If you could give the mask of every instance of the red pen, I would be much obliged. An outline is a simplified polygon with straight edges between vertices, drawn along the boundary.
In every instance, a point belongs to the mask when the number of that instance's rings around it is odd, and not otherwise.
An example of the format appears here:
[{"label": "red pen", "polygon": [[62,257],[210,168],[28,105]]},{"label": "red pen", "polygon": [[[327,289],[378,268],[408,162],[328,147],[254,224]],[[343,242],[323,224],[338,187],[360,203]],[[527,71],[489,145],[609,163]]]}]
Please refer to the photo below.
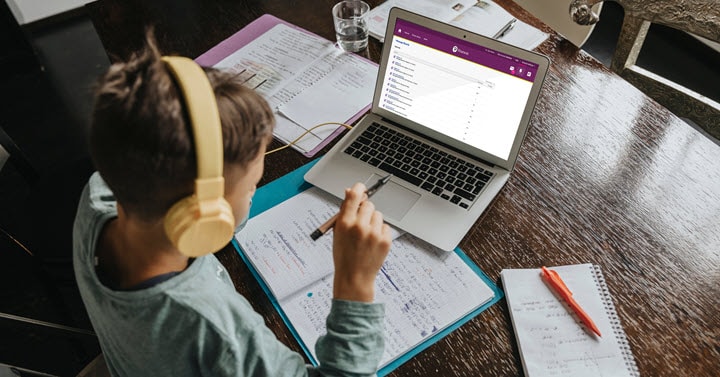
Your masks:
[{"label": "red pen", "polygon": [[550,270],[543,266],[541,268],[543,277],[556,292],[568,303],[571,308],[578,316],[582,322],[596,334],[601,337],[601,333],[595,324],[589,316],[572,297],[572,293],[562,280],[556,271]]}]

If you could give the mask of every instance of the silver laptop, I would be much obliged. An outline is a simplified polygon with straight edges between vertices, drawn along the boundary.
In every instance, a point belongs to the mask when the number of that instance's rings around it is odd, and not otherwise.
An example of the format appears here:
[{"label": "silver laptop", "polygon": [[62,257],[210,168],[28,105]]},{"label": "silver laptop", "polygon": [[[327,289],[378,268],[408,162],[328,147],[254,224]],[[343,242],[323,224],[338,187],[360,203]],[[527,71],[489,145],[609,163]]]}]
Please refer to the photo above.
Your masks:
[{"label": "silver laptop", "polygon": [[369,185],[390,172],[394,175],[391,181],[372,197],[372,201],[388,223],[444,250],[453,250],[509,179],[549,65],[546,57],[394,7],[390,12],[381,62],[371,111],[304,176],[305,180],[340,198],[344,197],[344,189],[359,181]]}]

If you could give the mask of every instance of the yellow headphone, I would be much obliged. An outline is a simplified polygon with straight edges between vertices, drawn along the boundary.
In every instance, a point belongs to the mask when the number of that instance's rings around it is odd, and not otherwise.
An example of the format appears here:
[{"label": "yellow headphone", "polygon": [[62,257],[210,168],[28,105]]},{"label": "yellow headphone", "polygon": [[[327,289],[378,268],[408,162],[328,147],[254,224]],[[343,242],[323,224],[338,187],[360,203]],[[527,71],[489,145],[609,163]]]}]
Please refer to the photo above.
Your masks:
[{"label": "yellow headphone", "polygon": [[215,252],[225,246],[233,237],[235,224],[232,208],[224,197],[223,156],[222,130],[219,113],[212,87],[203,69],[191,59],[183,57],[170,57],[166,56],[161,59],[166,63],[181,91],[192,127],[196,147],[197,175],[194,194],[179,201],[173,205],[165,216],[164,223],[165,230],[170,240],[182,254],[192,257],[196,257]]}]

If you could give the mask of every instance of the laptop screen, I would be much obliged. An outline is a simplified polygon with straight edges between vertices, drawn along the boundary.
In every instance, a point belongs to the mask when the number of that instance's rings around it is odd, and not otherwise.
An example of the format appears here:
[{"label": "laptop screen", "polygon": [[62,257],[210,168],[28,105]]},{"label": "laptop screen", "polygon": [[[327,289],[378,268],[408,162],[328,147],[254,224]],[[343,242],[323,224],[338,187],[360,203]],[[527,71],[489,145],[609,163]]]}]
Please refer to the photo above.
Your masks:
[{"label": "laptop screen", "polygon": [[398,18],[391,40],[384,42],[391,44],[378,105],[382,109],[407,119],[504,160],[508,160],[538,69],[537,64],[458,38],[450,36]]}]

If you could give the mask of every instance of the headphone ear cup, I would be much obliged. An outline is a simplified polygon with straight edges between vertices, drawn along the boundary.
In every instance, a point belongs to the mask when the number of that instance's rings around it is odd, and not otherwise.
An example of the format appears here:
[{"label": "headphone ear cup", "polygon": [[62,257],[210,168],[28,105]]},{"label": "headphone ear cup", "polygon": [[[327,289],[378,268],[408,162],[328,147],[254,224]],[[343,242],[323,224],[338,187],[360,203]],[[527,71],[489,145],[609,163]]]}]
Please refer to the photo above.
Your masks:
[{"label": "headphone ear cup", "polygon": [[[195,195],[185,198],[173,205],[166,215],[164,222],[165,231],[173,245],[183,254],[190,257],[197,257],[218,251],[230,242],[234,234],[235,223],[232,208],[228,202],[222,197],[205,200],[200,203]],[[201,215],[201,207],[205,209],[208,214]]]}]

